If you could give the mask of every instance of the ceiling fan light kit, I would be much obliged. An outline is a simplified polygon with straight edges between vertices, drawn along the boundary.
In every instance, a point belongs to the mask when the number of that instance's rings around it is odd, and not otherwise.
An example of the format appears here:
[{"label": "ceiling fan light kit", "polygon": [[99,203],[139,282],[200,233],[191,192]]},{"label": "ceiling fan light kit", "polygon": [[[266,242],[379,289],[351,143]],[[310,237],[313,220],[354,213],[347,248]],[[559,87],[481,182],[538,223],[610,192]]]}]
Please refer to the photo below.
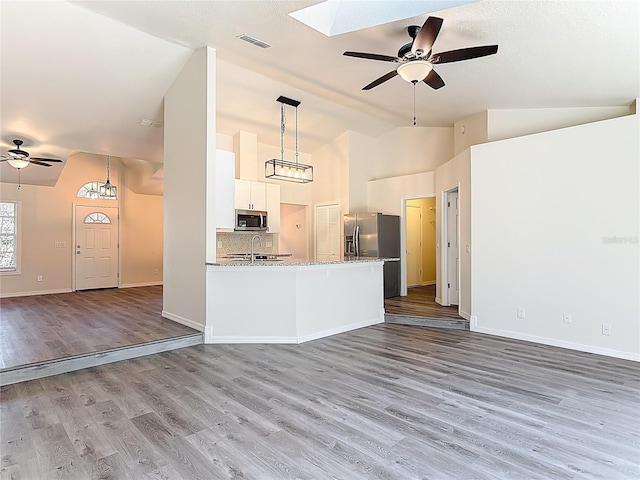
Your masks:
[{"label": "ceiling fan light kit", "polygon": [[[301,183],[308,183],[313,181],[313,166],[299,163],[298,159],[299,155],[298,148],[298,122],[297,109],[301,102],[280,95],[277,100],[281,105],[280,109],[281,117],[280,129],[281,137],[280,141],[281,151],[281,159],[270,159],[265,162],[265,178],[273,178],[279,180]],[[284,136],[286,123],[285,108],[285,104],[295,107],[296,116],[295,137],[295,162],[284,161]]]},{"label": "ceiling fan light kit", "polygon": [[6,162],[18,171],[18,190],[21,186],[20,171],[32,164],[48,167],[51,167],[50,163],[62,163],[62,160],[57,159],[34,157],[30,157],[30,155],[27,151],[20,149],[24,142],[19,139],[15,139],[12,141],[16,148],[8,150],[6,156],[0,157],[0,162]]},{"label": "ceiling fan light kit", "polygon": [[404,63],[397,68],[397,73],[406,81],[410,83],[416,83],[424,80],[432,70],[432,64],[424,60],[415,60],[405,63]]},{"label": "ceiling fan light kit", "polygon": [[[9,165],[16,169],[23,169],[27,167],[28,167],[31,162],[29,160],[22,158],[9,158],[6,160]],[[11,155],[11,153],[8,154]]]},{"label": "ceiling fan light kit", "polygon": [[393,56],[361,52],[345,51],[343,55],[353,57],[394,63],[399,64],[395,69],[380,77],[364,87],[363,90],[369,90],[399,75],[406,81],[415,84],[422,81],[435,90],[444,87],[445,83],[437,72],[432,68],[436,65],[473,59],[494,54],[498,52],[498,45],[490,45],[458,49],[439,53],[433,53],[432,48],[438,36],[444,19],[436,17],[428,17],[422,26],[409,26],[406,30],[413,41],[399,48],[397,56]]}]

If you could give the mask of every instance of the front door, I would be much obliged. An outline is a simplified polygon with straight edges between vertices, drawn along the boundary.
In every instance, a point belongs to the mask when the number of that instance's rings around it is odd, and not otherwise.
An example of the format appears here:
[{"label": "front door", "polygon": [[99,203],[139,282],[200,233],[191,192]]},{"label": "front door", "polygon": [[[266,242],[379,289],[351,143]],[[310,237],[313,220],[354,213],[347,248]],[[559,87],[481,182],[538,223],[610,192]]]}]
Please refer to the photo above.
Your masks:
[{"label": "front door", "polygon": [[75,268],[76,290],[118,287],[118,207],[102,207],[77,205],[75,209]]}]

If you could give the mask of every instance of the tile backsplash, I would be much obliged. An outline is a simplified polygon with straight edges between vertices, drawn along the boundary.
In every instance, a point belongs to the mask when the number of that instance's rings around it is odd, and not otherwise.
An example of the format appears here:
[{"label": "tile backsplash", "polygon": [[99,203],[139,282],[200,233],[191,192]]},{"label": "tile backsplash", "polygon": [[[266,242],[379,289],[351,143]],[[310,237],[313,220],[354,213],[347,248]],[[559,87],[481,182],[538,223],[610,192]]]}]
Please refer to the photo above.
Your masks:
[{"label": "tile backsplash", "polygon": [[[252,232],[241,233],[223,232],[217,232],[216,236],[217,240],[217,244],[216,255],[222,255],[232,253],[249,253],[251,249],[251,240],[256,233]],[[278,253],[278,235],[274,234],[260,233],[259,236],[261,240],[262,247],[257,240],[254,245],[255,247],[255,252],[262,253],[273,254]]]}]

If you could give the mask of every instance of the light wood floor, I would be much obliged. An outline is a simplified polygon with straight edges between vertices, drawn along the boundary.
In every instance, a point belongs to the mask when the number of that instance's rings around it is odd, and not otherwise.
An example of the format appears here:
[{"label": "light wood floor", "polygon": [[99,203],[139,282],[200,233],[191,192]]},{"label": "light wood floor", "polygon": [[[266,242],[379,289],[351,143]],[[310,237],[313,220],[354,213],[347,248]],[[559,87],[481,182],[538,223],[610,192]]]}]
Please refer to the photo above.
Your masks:
[{"label": "light wood floor", "polygon": [[458,314],[458,306],[442,306],[435,302],[435,285],[412,287],[407,289],[408,296],[402,297],[393,297],[384,300],[385,312],[394,315],[401,315],[417,317],[462,319]]},{"label": "light wood floor", "polygon": [[298,345],[201,345],[1,388],[1,478],[200,479],[425,479],[452,480],[581,479],[625,480],[640,478],[640,367],[637,363],[462,331],[439,330],[383,324]]},{"label": "light wood floor", "polygon": [[124,347],[197,333],[192,329],[161,317],[162,305],[162,286],[152,286],[123,289],[94,290],[71,293],[0,299],[0,370],[31,364]]}]

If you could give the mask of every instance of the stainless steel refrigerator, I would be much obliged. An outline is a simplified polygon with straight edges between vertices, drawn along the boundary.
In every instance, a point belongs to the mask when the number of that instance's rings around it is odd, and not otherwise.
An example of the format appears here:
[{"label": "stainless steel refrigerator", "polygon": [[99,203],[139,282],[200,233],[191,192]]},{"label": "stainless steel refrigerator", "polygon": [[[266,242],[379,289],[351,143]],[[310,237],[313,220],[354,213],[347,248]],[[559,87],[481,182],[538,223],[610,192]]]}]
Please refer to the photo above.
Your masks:
[{"label": "stainless steel refrigerator", "polygon": [[[344,215],[344,232],[345,238],[344,247],[345,257],[350,255],[368,257],[387,257],[400,258],[400,217],[395,215],[388,215],[380,213],[366,212]],[[384,298],[400,296],[400,261],[385,261],[384,266]]]}]

